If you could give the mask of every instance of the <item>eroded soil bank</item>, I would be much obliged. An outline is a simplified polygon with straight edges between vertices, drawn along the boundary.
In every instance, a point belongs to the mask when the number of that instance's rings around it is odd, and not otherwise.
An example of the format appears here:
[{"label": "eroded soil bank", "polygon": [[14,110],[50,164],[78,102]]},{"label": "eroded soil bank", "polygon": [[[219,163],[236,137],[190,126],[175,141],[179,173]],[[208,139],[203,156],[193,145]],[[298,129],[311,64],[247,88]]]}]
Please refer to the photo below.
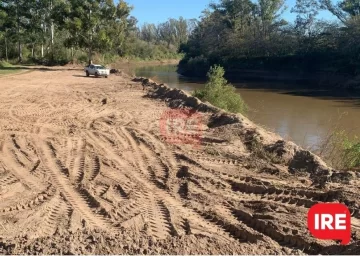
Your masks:
[{"label": "eroded soil bank", "polygon": [[[140,78],[132,79],[121,72],[106,79],[85,78],[82,71],[69,68],[53,68],[0,79],[0,254],[38,254],[122,254],[126,253],[169,254],[318,254],[356,254],[360,252],[359,178],[356,173],[333,170],[315,155],[260,128],[242,116],[228,114],[208,104],[203,103],[181,91]],[[334,241],[322,241],[312,238],[306,227],[307,210],[316,202],[344,202],[352,212],[352,240],[349,246],[341,246]],[[180,109],[189,109],[189,119],[200,116],[201,123],[196,123],[181,130],[177,138],[165,127],[168,136],[164,138],[164,125],[169,113],[182,113]],[[148,85],[144,91],[142,84]]]}]

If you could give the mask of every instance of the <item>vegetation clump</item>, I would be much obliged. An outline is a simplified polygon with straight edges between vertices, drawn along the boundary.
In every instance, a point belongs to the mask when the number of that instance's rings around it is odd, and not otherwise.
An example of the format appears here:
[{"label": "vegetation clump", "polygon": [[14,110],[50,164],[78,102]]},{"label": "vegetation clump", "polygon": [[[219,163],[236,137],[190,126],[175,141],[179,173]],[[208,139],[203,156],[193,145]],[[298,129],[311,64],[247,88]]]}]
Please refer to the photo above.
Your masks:
[{"label": "vegetation clump", "polygon": [[5,61],[0,61],[0,69],[3,68],[9,68],[14,66],[9,63]]},{"label": "vegetation clump", "polygon": [[22,71],[21,68],[14,67],[13,65],[5,61],[0,61],[0,75],[6,75],[16,73]]},{"label": "vegetation clump", "polygon": [[352,137],[346,134],[346,132],[342,130],[336,130],[330,134],[326,140],[322,143],[321,148],[319,155],[331,163],[334,167],[339,169],[360,171],[360,138],[356,136]]},{"label": "vegetation clump", "polygon": [[216,65],[211,67],[207,75],[208,79],[204,89],[194,91],[193,96],[197,97],[203,101],[207,101],[216,106],[230,112],[237,113],[243,113],[246,111],[247,107],[240,94],[236,92],[234,87],[230,84],[227,81],[224,77],[225,71],[223,67]]},{"label": "vegetation clump", "polygon": [[342,155],[344,160],[345,166],[346,167],[350,169],[356,169],[360,170],[360,141],[358,137],[356,135],[354,139],[350,139],[348,136],[344,136],[342,145],[343,151]]}]

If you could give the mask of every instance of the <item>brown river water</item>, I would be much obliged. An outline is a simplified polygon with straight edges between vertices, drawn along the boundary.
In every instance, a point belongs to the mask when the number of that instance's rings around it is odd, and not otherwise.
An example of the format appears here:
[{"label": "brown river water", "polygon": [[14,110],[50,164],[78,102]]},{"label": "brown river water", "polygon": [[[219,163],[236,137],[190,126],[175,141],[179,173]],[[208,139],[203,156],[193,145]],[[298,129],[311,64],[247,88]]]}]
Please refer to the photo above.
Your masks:
[{"label": "brown river water", "polygon": [[[280,135],[284,138],[292,141],[305,148],[316,152],[330,134],[335,131],[345,131],[350,137],[355,136],[360,136],[360,93],[341,91],[342,92],[312,90],[306,89],[294,89],[293,85],[284,83],[266,82],[260,82],[232,83],[245,101],[249,107],[249,111],[245,115],[257,124]],[[192,79],[181,76],[176,73],[176,65],[164,65],[160,66],[134,66],[120,67],[137,76],[148,77],[158,82],[167,84],[171,87],[174,87],[188,91],[192,91],[203,87],[205,82],[197,79]]]}]

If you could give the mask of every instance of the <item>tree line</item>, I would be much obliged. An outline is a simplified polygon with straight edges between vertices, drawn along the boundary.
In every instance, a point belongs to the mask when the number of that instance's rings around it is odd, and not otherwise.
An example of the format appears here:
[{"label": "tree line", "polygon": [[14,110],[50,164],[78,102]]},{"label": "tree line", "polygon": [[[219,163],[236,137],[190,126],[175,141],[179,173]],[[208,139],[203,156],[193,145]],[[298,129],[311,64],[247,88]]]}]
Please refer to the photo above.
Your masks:
[{"label": "tree line", "polygon": [[[286,9],[284,0],[222,0],[218,3],[213,3],[204,11],[201,19],[189,38],[188,42],[181,45],[181,51],[186,54],[179,66],[179,70],[182,74],[204,76],[212,64],[220,64],[228,71],[239,69],[257,69],[298,70],[311,72],[324,70],[355,75],[360,74],[360,0],[342,0],[335,4],[330,0],[297,0],[295,6],[291,8],[291,12],[296,14],[296,19],[292,22],[285,20],[283,14]],[[327,21],[318,19],[318,14],[320,10],[325,10],[333,14],[336,18]]]},{"label": "tree line", "polygon": [[17,59],[20,63],[25,60],[42,61],[50,63],[65,63],[75,58],[91,61],[95,53],[111,57],[129,57],[145,59],[149,59],[178,57],[178,49],[180,44],[186,43],[194,22],[183,19],[171,19],[158,25],[148,24],[138,27],[136,18],[130,15],[132,8],[129,4],[122,0],[114,2],[114,0],[0,0],[0,58],[7,59]]}]

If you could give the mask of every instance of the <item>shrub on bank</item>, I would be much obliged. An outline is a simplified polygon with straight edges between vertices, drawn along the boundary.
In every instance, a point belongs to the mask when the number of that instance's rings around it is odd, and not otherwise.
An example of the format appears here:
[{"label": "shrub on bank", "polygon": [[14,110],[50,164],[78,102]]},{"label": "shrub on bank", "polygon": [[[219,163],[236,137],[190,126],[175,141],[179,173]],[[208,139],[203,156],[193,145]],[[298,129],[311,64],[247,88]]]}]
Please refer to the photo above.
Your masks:
[{"label": "shrub on bank", "polygon": [[346,167],[351,169],[354,168],[360,168],[360,143],[359,138],[356,137],[352,140],[345,136],[343,140],[343,150],[344,162]]},{"label": "shrub on bank", "polygon": [[356,136],[352,138],[343,130],[339,130],[335,129],[324,141],[321,145],[319,155],[325,159],[332,164],[334,168],[348,170],[356,170],[360,171],[360,138]]},{"label": "shrub on bank", "polygon": [[214,65],[216,66],[211,67],[207,75],[208,79],[204,89],[196,90],[192,95],[204,101],[207,101],[216,106],[230,112],[237,113],[243,113],[246,111],[247,107],[245,103],[241,97],[236,91],[234,87],[230,84],[228,82],[224,77],[225,71],[221,66]]}]

